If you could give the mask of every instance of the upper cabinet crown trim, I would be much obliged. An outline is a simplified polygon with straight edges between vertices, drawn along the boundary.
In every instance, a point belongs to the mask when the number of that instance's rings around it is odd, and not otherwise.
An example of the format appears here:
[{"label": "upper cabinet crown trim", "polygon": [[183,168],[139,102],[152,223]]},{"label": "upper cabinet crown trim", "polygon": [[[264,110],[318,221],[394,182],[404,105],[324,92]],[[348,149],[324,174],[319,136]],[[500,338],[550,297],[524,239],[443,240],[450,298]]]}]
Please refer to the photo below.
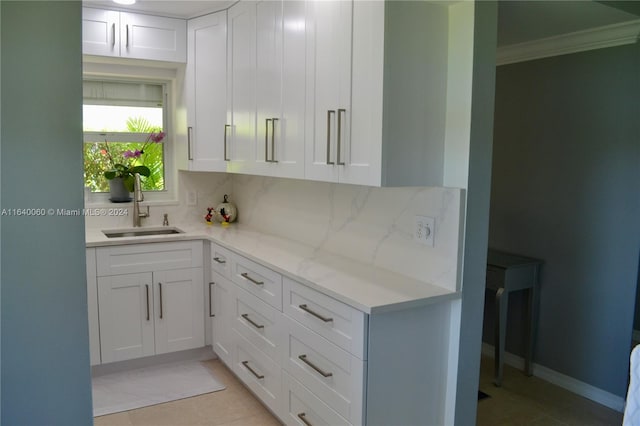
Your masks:
[{"label": "upper cabinet crown trim", "polygon": [[640,19],[627,22],[599,27],[541,39],[527,42],[504,46],[497,49],[497,66],[502,65],[567,54],[634,43],[638,40],[638,35],[640,31]]}]

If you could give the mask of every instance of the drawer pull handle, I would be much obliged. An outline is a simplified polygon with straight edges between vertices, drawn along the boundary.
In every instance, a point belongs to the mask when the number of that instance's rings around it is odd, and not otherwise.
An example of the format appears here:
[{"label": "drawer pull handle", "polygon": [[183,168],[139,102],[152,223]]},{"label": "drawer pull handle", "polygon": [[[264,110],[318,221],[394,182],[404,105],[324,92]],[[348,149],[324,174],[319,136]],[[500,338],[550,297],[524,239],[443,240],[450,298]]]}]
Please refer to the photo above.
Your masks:
[{"label": "drawer pull handle", "polygon": [[306,413],[302,412],[302,413],[297,414],[297,417],[307,426],[313,426],[306,418]]},{"label": "drawer pull handle", "polygon": [[215,317],[215,315],[212,311],[212,304],[211,300],[212,292],[212,286],[215,285],[215,282],[210,282],[209,285],[209,317]]},{"label": "drawer pull handle", "polygon": [[158,283],[159,289],[159,298],[160,312],[160,316],[159,314],[160,319],[163,319],[163,300],[162,283]]},{"label": "drawer pull handle", "polygon": [[216,263],[221,264],[226,264],[226,260],[222,260],[222,259],[218,257],[214,257],[213,259]]},{"label": "drawer pull handle", "polygon": [[304,355],[299,355],[298,358],[325,378],[333,376],[331,372],[326,372],[321,369],[308,360],[306,354],[302,354]]},{"label": "drawer pull handle", "polygon": [[264,282],[262,281],[258,281],[252,278],[247,274],[249,273],[241,273],[241,276],[247,280],[257,285],[264,285]]},{"label": "drawer pull handle", "polygon": [[323,321],[324,322],[329,322],[333,321],[333,318],[329,318],[325,317],[310,309],[306,304],[301,304],[303,305],[299,305],[299,308],[308,313]]},{"label": "drawer pull handle", "polygon": [[146,292],[146,321],[150,321],[150,311],[149,292],[149,285],[147,284],[145,284]]},{"label": "drawer pull handle", "polygon": [[249,366],[249,361],[242,361],[242,365],[258,379],[263,379],[264,377],[264,375],[259,374]]},{"label": "drawer pull handle", "polygon": [[264,325],[257,324],[257,323],[253,321],[249,318],[248,314],[243,314],[240,316],[256,328],[259,329],[265,328],[264,327]]}]

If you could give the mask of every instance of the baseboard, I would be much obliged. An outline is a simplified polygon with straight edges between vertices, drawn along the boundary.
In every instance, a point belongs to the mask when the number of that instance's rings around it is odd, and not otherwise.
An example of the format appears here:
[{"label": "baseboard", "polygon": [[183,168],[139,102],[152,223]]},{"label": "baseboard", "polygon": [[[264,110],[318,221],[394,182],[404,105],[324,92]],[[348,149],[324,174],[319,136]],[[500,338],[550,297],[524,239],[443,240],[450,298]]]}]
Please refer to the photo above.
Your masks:
[{"label": "baseboard", "polygon": [[[560,387],[619,412],[624,412],[625,399],[621,397],[568,376],[538,364],[533,363],[533,375]],[[518,356],[508,352],[505,352],[504,360],[506,364],[518,369],[524,369],[524,358]],[[489,357],[494,358],[494,346],[483,342],[482,347],[482,354]]]},{"label": "baseboard", "polygon": [[204,347],[164,354],[104,364],[96,365],[91,367],[93,377],[124,371],[153,366],[166,363],[196,360],[204,360],[217,358],[210,345]]}]

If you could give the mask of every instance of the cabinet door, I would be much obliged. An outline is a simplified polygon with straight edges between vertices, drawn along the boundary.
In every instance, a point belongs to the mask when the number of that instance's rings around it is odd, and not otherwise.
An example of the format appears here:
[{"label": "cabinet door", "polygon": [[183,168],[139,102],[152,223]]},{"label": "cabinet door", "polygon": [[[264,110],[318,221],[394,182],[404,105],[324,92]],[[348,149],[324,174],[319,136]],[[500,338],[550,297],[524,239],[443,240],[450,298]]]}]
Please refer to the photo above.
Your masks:
[{"label": "cabinet door", "polygon": [[256,136],[256,3],[251,1],[237,3],[228,10],[227,85],[227,122],[230,126],[227,132],[228,152],[230,160],[228,171],[243,173],[251,171],[256,158],[256,153],[254,149]]},{"label": "cabinet door", "polygon": [[188,24],[188,59],[186,72],[188,96],[188,117],[189,169],[195,171],[226,171],[225,149],[226,99],[226,10],[217,13],[190,20]]},{"label": "cabinet door", "polygon": [[188,269],[154,272],[155,330],[155,353],[159,354],[195,348],[204,346],[204,296],[203,271],[201,267]]},{"label": "cabinet door", "polygon": [[[381,182],[383,106],[384,68],[385,53],[384,48],[385,2],[367,1],[355,1],[353,7],[353,15],[351,87],[351,110],[347,109],[343,117],[350,127],[350,135],[344,135],[345,142],[341,147],[345,165],[340,167],[340,182],[354,184],[380,186]],[[403,135],[393,135],[398,139],[390,141],[393,146]],[[397,108],[397,114],[407,115],[407,110],[401,111]],[[408,167],[405,163],[399,167]],[[415,115],[410,116],[415,122]],[[414,86],[414,90],[420,90]]]},{"label": "cabinet door", "polygon": [[120,12],[120,29],[121,49],[120,53],[122,57],[179,62],[186,62],[186,20]]},{"label": "cabinet door", "polygon": [[153,355],[154,351],[154,318],[152,278],[152,273],[139,273],[98,278],[98,297],[100,338],[102,363],[106,363]]},{"label": "cabinet door", "polygon": [[106,10],[87,8],[82,8],[82,50],[83,54],[107,56],[120,56],[120,31],[119,12]]},{"label": "cabinet door", "polygon": [[212,271],[213,293],[214,314],[212,332],[213,350],[230,369],[233,364],[233,356],[232,351],[234,346],[232,336],[232,325],[234,318],[234,302],[235,298],[234,289],[234,284]]},{"label": "cabinet door", "polygon": [[339,181],[339,169],[345,162],[345,147],[349,142],[350,129],[351,45],[351,22],[353,1],[322,1],[308,3],[307,24],[307,108],[308,114],[306,138],[306,159],[305,176],[312,180]]},{"label": "cabinet door", "polygon": [[273,174],[273,168],[268,166],[276,165],[275,143],[281,139],[282,71],[282,1],[259,1],[256,5],[256,85],[257,133],[253,149],[256,154],[254,172],[262,175]]},{"label": "cabinet door", "polygon": [[283,17],[282,38],[282,78],[281,113],[280,120],[275,123],[275,141],[272,140],[273,152],[271,158],[278,163],[271,163],[275,170],[272,174],[279,177],[304,178],[305,135],[306,65],[305,61],[306,37],[305,21],[306,1],[284,1],[282,12]]}]

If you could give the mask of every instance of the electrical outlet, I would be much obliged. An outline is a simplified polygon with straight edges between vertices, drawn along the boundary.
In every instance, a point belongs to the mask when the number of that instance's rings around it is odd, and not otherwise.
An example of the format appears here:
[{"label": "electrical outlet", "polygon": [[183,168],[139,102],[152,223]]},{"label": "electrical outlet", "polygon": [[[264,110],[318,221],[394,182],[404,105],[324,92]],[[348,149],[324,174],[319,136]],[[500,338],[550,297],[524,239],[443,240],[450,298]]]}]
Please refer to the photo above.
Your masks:
[{"label": "electrical outlet", "polygon": [[432,217],[417,215],[415,217],[414,240],[422,244],[430,247],[434,247],[435,219]]},{"label": "electrical outlet", "polygon": [[197,196],[195,191],[188,191],[187,193],[187,197],[186,204],[189,206],[196,206],[197,202]]}]

